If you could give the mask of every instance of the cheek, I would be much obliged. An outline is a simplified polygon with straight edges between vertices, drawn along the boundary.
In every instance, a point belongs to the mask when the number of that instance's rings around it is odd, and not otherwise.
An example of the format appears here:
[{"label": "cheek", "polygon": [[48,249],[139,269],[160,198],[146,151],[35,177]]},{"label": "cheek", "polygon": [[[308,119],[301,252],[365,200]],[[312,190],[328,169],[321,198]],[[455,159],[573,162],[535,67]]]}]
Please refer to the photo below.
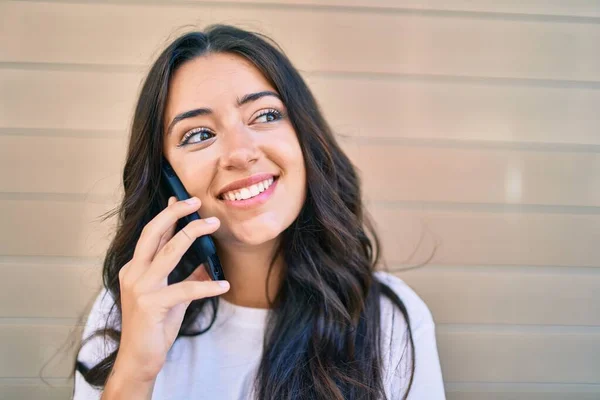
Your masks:
[{"label": "cheek", "polygon": [[279,140],[268,145],[270,157],[283,171],[283,172],[294,176],[294,179],[303,178],[305,174],[305,166],[303,154],[298,140],[295,133],[292,131]]},{"label": "cheek", "polygon": [[306,197],[306,172],[304,158],[300,144],[294,132],[289,138],[280,144],[278,152],[274,153],[278,157],[275,161],[281,168],[284,174],[285,194],[285,198],[280,200],[284,204],[279,204],[280,212],[286,214],[287,223],[291,223],[297,216]]},{"label": "cheek", "polygon": [[184,185],[190,196],[196,196],[201,200],[202,204],[200,210],[212,208],[211,204],[215,202],[209,191],[211,182],[214,171],[206,162],[206,160],[196,160],[192,161],[191,159],[185,162],[187,165],[181,178]]},{"label": "cheek", "polygon": [[304,159],[302,151],[298,143],[292,150],[289,155],[289,170],[288,172],[293,181],[288,183],[292,185],[301,197],[301,201],[303,204],[304,200],[306,187],[306,168]]},{"label": "cheek", "polygon": [[305,201],[306,193],[306,169],[303,154],[299,143],[294,134],[293,140],[288,140],[279,147],[278,157],[275,161],[281,168],[285,175],[283,180],[284,188],[282,195],[285,197],[279,199],[278,209],[290,223],[295,219]]}]

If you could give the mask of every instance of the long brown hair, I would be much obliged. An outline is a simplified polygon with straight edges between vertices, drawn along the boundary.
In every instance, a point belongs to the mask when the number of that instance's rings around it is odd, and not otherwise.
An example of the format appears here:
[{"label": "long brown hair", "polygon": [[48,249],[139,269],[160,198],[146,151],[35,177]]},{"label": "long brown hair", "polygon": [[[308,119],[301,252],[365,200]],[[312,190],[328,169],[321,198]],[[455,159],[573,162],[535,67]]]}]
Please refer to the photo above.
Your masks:
[{"label": "long brown hair", "polygon": [[[206,53],[232,53],[244,57],[260,70],[281,96],[303,152],[307,176],[307,197],[298,217],[282,234],[277,254],[282,254],[286,263],[281,289],[273,300],[264,339],[264,349],[254,387],[260,400],[305,399],[386,399],[383,382],[380,305],[381,295],[387,296],[406,319],[411,370],[405,397],[410,389],[414,373],[414,347],[407,308],[392,289],[375,278],[374,272],[379,260],[380,242],[371,222],[363,209],[359,177],[350,160],[341,149],[307,85],[288,59],[273,41],[264,35],[225,25],[212,25],[202,32],[187,33],[174,40],[154,62],[144,82],[135,111],[123,177],[124,196],[120,205],[108,218],[118,214],[117,230],[106,254],[103,266],[103,283],[116,301],[111,311],[121,312],[118,272],[131,258],[143,227],[166,206],[169,193],[160,176],[163,136],[163,119],[170,78],[180,65]],[[178,337],[199,335],[209,330],[216,316],[218,298],[193,301],[187,309]],[[94,366],[77,365],[88,383],[103,388],[118,353],[117,349]],[[187,252],[169,277],[169,283],[180,282],[198,263],[192,252]],[[200,331],[190,330],[191,324],[208,303],[213,303],[211,322]],[[106,326],[92,336],[110,337],[118,344],[121,332],[108,325],[108,319]]]}]

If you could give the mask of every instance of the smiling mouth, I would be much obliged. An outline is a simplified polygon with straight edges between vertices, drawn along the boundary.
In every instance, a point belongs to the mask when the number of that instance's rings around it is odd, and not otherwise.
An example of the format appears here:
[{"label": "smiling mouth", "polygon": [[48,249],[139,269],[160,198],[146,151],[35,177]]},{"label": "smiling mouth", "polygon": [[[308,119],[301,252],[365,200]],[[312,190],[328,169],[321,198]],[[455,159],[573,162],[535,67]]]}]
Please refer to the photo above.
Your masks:
[{"label": "smiling mouth", "polygon": [[247,200],[255,197],[259,195],[273,185],[274,182],[278,180],[279,176],[273,176],[273,177],[247,187],[226,192],[218,196],[218,200],[225,200],[234,201]]}]

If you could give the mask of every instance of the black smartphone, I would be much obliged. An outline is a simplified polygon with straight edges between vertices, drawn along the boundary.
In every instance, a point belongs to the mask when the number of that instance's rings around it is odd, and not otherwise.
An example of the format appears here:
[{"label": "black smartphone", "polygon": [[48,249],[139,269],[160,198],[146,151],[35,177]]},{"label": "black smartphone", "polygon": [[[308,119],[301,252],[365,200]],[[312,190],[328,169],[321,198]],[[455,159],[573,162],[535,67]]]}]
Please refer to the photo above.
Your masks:
[{"label": "black smartphone", "polygon": [[[225,278],[221,264],[216,252],[216,248],[210,235],[204,235],[194,240],[191,247],[197,254],[200,260],[205,266],[208,274],[214,280],[225,280]],[[162,165],[162,174],[173,195],[179,200],[184,200],[191,197],[187,192],[182,183],[167,160],[163,156]],[[195,212],[184,217],[185,222],[188,223],[194,220],[200,219],[199,213]]]}]

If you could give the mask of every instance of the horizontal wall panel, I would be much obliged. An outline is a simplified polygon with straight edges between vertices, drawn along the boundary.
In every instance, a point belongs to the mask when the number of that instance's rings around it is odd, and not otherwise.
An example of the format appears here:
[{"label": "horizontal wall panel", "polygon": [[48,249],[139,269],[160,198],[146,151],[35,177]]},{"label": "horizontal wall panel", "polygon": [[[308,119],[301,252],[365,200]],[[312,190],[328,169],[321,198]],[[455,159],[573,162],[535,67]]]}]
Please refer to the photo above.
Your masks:
[{"label": "horizontal wall panel", "polygon": [[78,266],[63,266],[55,264],[47,264],[12,263],[8,264],[0,264],[0,318],[21,318],[25,317],[36,318],[79,318],[88,310],[102,285],[101,266],[82,265]]},{"label": "horizontal wall panel", "polygon": [[365,194],[369,199],[388,201],[425,201],[554,205],[600,206],[600,153],[543,152],[487,149],[474,149],[398,146],[391,144],[370,144],[344,140],[344,148],[361,173]]},{"label": "horizontal wall panel", "polygon": [[596,267],[600,266],[600,229],[600,215],[503,212],[482,212],[474,211],[402,209],[394,207],[373,207],[369,210],[374,217],[382,239],[385,257],[389,264],[400,264],[408,266],[420,265],[432,257],[430,264],[471,265],[523,265],[538,266],[542,265]]},{"label": "horizontal wall panel", "polygon": [[76,347],[81,343],[82,327],[55,325],[0,325],[0,338],[5,345],[3,349],[2,358],[4,362],[0,364],[0,376],[14,378],[35,378],[41,376],[45,378],[67,378],[74,364]]},{"label": "horizontal wall panel", "polygon": [[600,385],[582,384],[570,384],[508,383],[455,383],[451,382],[445,384],[446,394],[447,400],[563,400],[567,399],[572,400],[597,400],[600,396]]},{"label": "horizontal wall panel", "polygon": [[0,71],[0,89],[5,95],[0,97],[0,128],[11,128],[110,130],[127,130],[133,115],[134,104],[142,78],[141,74],[117,72],[93,72],[87,71],[10,69],[3,67]]},{"label": "horizontal wall panel", "polygon": [[108,204],[73,201],[60,201],[51,199],[38,201],[32,200],[14,200],[0,199],[0,219],[9,229],[0,230],[0,255],[17,256],[53,256],[96,257],[103,256],[114,233],[115,217],[101,223],[101,218],[103,214],[112,210],[113,206]]},{"label": "horizontal wall panel", "polygon": [[[341,145],[358,169],[363,182],[363,191],[367,199],[375,201],[415,201],[476,203],[585,206],[600,206],[600,153],[536,151],[524,151],[505,149],[471,149],[373,144],[343,139]],[[0,186],[4,192],[36,193],[41,192],[104,195],[116,200],[121,188],[122,171],[127,144],[125,138],[95,138],[28,136],[6,136],[0,136]],[[20,171],[18,177],[14,175],[14,170]]]},{"label": "horizontal wall panel", "polygon": [[[122,180],[122,170],[124,165],[127,145],[125,138],[93,138],[38,136],[0,136],[0,185],[2,191],[30,193],[38,192],[57,193],[74,193],[90,195],[107,195],[114,199],[119,190]],[[15,170],[20,172],[15,175]]]},{"label": "horizontal wall panel", "polygon": [[557,329],[543,328],[520,329],[517,327],[508,327],[504,329],[494,326],[488,329],[475,327],[471,328],[438,326],[436,332],[443,375],[446,382],[490,382],[583,383],[600,384],[600,331],[596,329]]},{"label": "horizontal wall panel", "polygon": [[578,269],[570,267],[560,268],[516,267],[476,267],[428,266],[404,271],[394,271],[395,275],[401,278],[418,293],[429,307],[437,324],[491,324],[544,325],[577,325],[600,326],[600,270]]},{"label": "horizontal wall panel", "polygon": [[494,392],[456,392],[446,393],[446,399],[449,400],[566,400],[597,400],[600,396],[600,390],[591,393],[567,392],[556,393],[540,392],[504,392],[500,393]]},{"label": "horizontal wall panel", "polygon": [[57,400],[63,400],[72,398],[73,390],[72,382],[58,385],[51,383],[47,383],[40,380],[37,384],[17,384],[6,383],[7,380],[4,380],[5,383],[0,383],[0,398],[13,400],[30,399]]},{"label": "horizontal wall panel", "polygon": [[600,24],[566,22],[553,24],[537,20],[510,21],[470,16],[379,14],[323,9],[274,9],[259,7],[242,8],[227,6],[166,7],[152,6],[11,2],[2,4],[3,30],[19,40],[0,41],[0,61],[93,64],[125,64],[146,65],[156,56],[167,40],[194,25],[201,28],[210,23],[223,22],[266,33],[279,42],[300,69],[306,70],[477,76],[594,81],[600,81],[600,54],[596,51],[600,36]]},{"label": "horizontal wall panel", "polygon": [[[442,11],[459,11],[493,13],[529,14],[565,16],[596,17],[600,16],[600,6],[596,0],[572,0],[565,2],[558,0],[505,0],[501,1],[487,0],[472,1],[468,0],[452,0],[434,1],[412,0],[234,0],[235,3],[267,4],[275,6],[303,5],[310,6],[333,6],[349,8],[354,7],[367,7],[372,9],[385,8],[387,12],[391,9],[405,10]],[[232,3],[232,0],[211,0],[217,3]],[[194,0],[201,4],[203,0]]]},{"label": "horizontal wall panel", "polygon": [[[471,82],[407,77],[398,79],[314,74],[306,73],[305,77],[335,132],[346,136],[428,140],[437,139],[452,141],[472,140],[484,142],[582,144],[600,145],[600,117],[597,111],[600,107],[600,90],[576,87],[552,87],[513,85],[500,85],[490,81]],[[0,128],[10,133],[10,128],[57,129],[64,129],[76,134],[78,130],[111,130],[127,132],[133,113],[134,106],[143,75],[134,72],[24,69],[0,68],[0,90],[8,95],[0,98]]]},{"label": "horizontal wall panel", "polygon": [[[375,219],[383,242],[385,259],[391,264],[416,265],[424,262],[433,254],[432,263],[443,265],[558,265],[578,267],[597,267],[600,259],[600,251],[597,245],[600,241],[600,215],[536,213],[505,213],[447,210],[436,210],[422,211],[415,209],[382,206],[369,208]],[[103,255],[113,234],[114,219],[100,223],[99,216],[113,208],[111,204],[62,201],[48,199],[43,201],[25,200],[0,200],[0,219],[13,229],[2,233],[0,240],[0,254],[19,256],[60,256],[95,257]]]},{"label": "horizontal wall panel", "polygon": [[600,91],[589,88],[499,85],[489,81],[475,82],[427,79],[374,79],[334,76],[327,77],[309,76],[308,81],[333,128],[337,133],[350,136],[369,137],[455,140],[474,140],[492,143],[497,142],[565,143],[600,144],[600,119],[597,110],[600,105]]}]

